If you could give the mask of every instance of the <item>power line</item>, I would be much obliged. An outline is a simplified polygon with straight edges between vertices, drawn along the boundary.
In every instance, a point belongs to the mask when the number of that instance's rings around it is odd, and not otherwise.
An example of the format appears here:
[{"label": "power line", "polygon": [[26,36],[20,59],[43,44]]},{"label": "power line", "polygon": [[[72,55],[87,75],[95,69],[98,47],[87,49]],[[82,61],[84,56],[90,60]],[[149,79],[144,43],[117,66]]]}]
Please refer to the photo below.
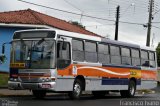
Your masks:
[{"label": "power line", "polygon": [[[17,1],[23,2],[28,4],[35,5],[37,6],[46,8],[54,10],[63,12],[75,15],[79,15],[77,16],[81,15],[81,14],[68,11],[54,8],[42,5],[34,3],[28,2],[23,0],[19,0]],[[101,20],[110,21],[114,22],[115,20],[106,19],[98,17],[97,17],[86,15],[83,14],[83,16],[91,18],[100,19]]]},{"label": "power line", "polygon": [[[139,2],[141,0],[123,0],[124,1],[129,2],[133,2],[137,3],[137,1]],[[148,4],[148,2],[144,1],[138,4],[141,4],[139,5],[143,4],[144,5]]]},{"label": "power line", "polygon": [[33,5],[36,5],[37,6],[46,8],[55,10],[68,13],[76,15],[80,15],[80,14],[68,11],[54,8],[42,5],[30,2],[29,2],[22,0],[16,0],[22,2]]},{"label": "power line", "polygon": [[83,12],[83,10],[82,10],[71,3],[66,0],[62,0],[64,1],[68,4],[80,11]]},{"label": "power line", "polygon": [[160,23],[160,22],[153,22],[151,23],[156,24]]},{"label": "power line", "polygon": [[154,26],[152,24],[152,27],[159,29],[160,29],[160,27]]},{"label": "power line", "polygon": [[112,25],[116,25],[114,24],[106,24],[102,25],[89,25],[84,27],[94,27],[105,26]]},{"label": "power line", "polygon": [[[113,1],[113,0],[109,2],[112,4],[117,4],[115,5],[120,4],[126,4],[127,5],[128,4],[129,6],[129,3],[124,1]],[[141,8],[145,9],[144,8],[146,9],[147,7],[145,6],[149,3],[145,4],[141,4],[133,1],[134,4],[135,2],[136,7]]]},{"label": "power line", "polygon": [[118,22],[127,24],[140,25],[145,25],[142,23],[138,23],[130,22],[120,21]]},{"label": "power line", "polygon": [[74,5],[66,0],[62,0],[64,1],[68,4],[72,6],[72,7],[77,9],[77,10],[81,11],[80,22],[81,23],[84,12],[84,11]]},{"label": "power line", "polygon": [[134,6],[134,14],[135,12],[135,4],[133,4],[131,3],[123,12],[121,15],[121,17],[126,13],[131,6]]},{"label": "power line", "polygon": [[153,15],[153,16],[160,12],[160,9],[156,11]]},{"label": "power line", "polygon": [[[16,0],[18,1],[29,4],[41,7],[50,9],[58,11],[67,13],[75,15],[81,16],[82,14],[69,11],[59,9],[51,7],[46,6],[39,4],[34,3],[22,0]],[[105,21],[115,22],[115,20],[114,20],[103,18],[92,16],[83,14],[84,17],[92,18]],[[120,21],[118,22],[127,24],[140,25],[144,25],[144,23],[138,23],[130,22]]]}]

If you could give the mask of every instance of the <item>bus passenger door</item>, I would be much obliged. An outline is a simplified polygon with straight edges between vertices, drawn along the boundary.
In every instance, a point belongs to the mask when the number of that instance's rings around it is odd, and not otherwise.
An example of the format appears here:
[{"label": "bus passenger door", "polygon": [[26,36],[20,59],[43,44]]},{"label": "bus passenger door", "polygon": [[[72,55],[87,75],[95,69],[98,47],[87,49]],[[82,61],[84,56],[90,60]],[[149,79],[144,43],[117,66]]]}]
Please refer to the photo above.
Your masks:
[{"label": "bus passenger door", "polygon": [[70,72],[71,67],[69,67],[71,63],[71,45],[70,41],[66,40],[68,41],[58,41],[57,44],[57,76],[58,74],[56,81],[56,86],[55,90],[58,91],[72,91],[73,87],[74,80],[74,76],[73,79],[71,79]]},{"label": "bus passenger door", "polygon": [[58,41],[57,46],[57,69],[63,69],[70,65],[71,61],[70,45],[70,43],[68,42],[62,41]]}]

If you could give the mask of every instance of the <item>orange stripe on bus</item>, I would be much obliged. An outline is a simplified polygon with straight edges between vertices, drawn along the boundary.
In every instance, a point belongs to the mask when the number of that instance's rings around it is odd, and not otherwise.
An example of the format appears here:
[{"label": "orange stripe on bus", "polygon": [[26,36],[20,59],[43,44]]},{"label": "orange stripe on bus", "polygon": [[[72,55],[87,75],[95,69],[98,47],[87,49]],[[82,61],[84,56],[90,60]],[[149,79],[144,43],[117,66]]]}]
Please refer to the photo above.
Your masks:
[{"label": "orange stripe on bus", "polygon": [[[66,68],[66,69],[56,71],[58,72],[58,75],[67,76],[75,76],[72,72],[73,66],[76,66],[77,68],[77,75],[81,75],[89,77],[89,76],[94,77],[100,77],[115,78],[115,77],[118,78],[129,78],[133,77],[139,79],[141,78],[146,79],[156,79],[156,71],[146,70],[134,69],[128,68],[124,68],[108,67],[98,67],[92,66],[96,68],[88,68],[84,69],[79,67],[83,67],[87,65],[77,65],[77,64],[75,65],[71,64],[71,65]],[[123,74],[130,73],[130,75],[119,75],[117,74],[117,75],[110,73],[104,72],[96,69],[100,69],[99,68],[108,70],[114,73],[117,73]]]}]

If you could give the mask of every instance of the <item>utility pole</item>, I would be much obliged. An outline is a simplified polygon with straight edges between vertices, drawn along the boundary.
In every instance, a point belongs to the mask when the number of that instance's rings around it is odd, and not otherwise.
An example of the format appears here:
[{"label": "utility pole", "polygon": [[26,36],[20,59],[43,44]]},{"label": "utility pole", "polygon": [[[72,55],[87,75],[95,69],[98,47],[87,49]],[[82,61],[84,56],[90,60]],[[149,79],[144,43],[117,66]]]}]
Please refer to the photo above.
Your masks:
[{"label": "utility pole", "polygon": [[152,15],[154,3],[154,0],[150,0],[149,4],[150,2],[149,7],[149,13],[148,26],[147,35],[146,46],[150,46],[150,39],[151,31],[152,19]]},{"label": "utility pole", "polygon": [[119,15],[120,11],[120,6],[118,4],[116,12],[116,19],[115,26],[116,24],[115,29],[115,40],[118,40],[118,33],[119,21],[119,17],[120,13]]}]

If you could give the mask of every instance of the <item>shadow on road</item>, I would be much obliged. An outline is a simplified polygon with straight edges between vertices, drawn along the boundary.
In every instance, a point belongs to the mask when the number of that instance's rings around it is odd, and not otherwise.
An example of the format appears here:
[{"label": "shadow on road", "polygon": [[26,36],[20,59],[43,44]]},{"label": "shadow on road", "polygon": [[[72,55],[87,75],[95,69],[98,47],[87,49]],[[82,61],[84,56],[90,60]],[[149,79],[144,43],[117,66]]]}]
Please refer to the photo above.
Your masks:
[{"label": "shadow on road", "polygon": [[[80,101],[83,100],[102,100],[100,99],[112,100],[127,99],[129,99],[127,98],[123,98],[119,95],[118,94],[116,95],[106,95],[105,97],[97,98],[90,94],[91,95],[82,95],[80,99]],[[59,95],[50,95],[46,96],[43,100],[42,98],[41,100],[50,101],[55,101],[53,100],[58,101],[65,101],[63,100],[68,101],[72,100],[67,96],[69,95],[66,94],[61,94]],[[128,98],[130,99],[135,99],[146,98],[150,98],[144,95],[142,96],[143,95],[139,96],[141,95],[137,96],[133,97],[135,98]],[[40,100],[39,99],[37,99],[33,97],[32,98],[32,99],[36,100]]]},{"label": "shadow on road", "polygon": [[[36,99],[35,97],[31,95],[21,96],[14,96],[16,95],[12,96],[4,96],[0,97],[1,98],[7,98],[14,99],[12,98],[24,101],[27,100],[40,101],[38,100],[45,101],[70,101],[71,99],[69,97],[67,93],[57,93],[59,94],[52,93],[54,94],[50,93],[44,98],[42,99]],[[108,94],[104,97],[98,98],[95,97],[91,94],[83,94],[80,99],[80,101],[83,100],[106,100],[104,99],[109,100],[113,100],[128,99],[138,99],[147,98],[145,99],[150,98],[157,98],[155,97],[159,94],[144,94],[142,95],[138,94],[133,98],[122,98],[119,93],[110,93],[112,94]]]},{"label": "shadow on road", "polygon": [[151,94],[141,95],[137,95],[133,98],[122,98],[118,93],[116,94],[112,94],[104,96],[106,97],[100,98],[96,98],[92,96],[94,95],[89,94],[85,94],[79,99],[81,100],[71,100],[68,96],[67,94],[49,94],[43,99],[37,99],[34,97],[30,95],[28,96],[4,97],[0,98],[1,100],[14,101],[18,102],[18,106],[55,106],[53,105],[58,106],[120,106],[121,101],[129,100],[133,101],[131,100],[137,101],[142,100],[150,100],[159,99],[157,98],[159,94]]}]

